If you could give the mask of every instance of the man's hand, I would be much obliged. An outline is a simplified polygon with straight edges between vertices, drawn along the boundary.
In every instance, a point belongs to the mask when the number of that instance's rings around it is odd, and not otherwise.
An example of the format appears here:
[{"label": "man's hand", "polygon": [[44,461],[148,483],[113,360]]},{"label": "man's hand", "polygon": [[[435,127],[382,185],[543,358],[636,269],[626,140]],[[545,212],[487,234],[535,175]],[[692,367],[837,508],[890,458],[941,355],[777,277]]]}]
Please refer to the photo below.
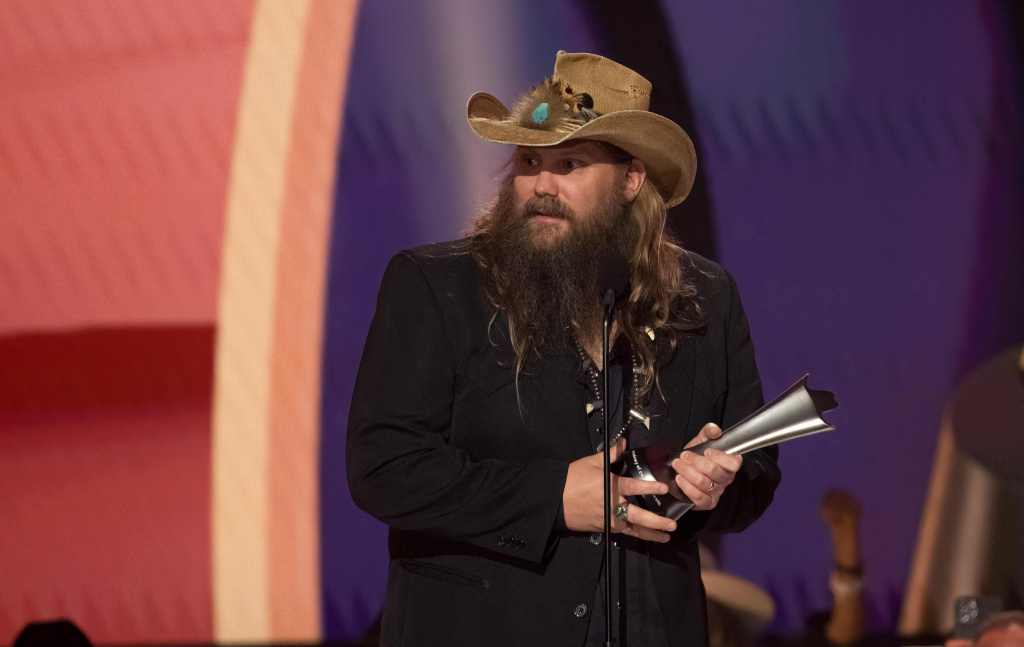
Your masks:
[{"label": "man's hand", "polygon": [[[603,530],[604,519],[603,502],[603,452],[598,452],[570,463],[563,495],[563,509],[566,526],[571,530],[586,532],[599,532]],[[662,543],[669,542],[670,532],[676,529],[675,520],[660,516],[635,505],[628,505],[626,521],[611,515],[611,531],[632,536],[644,540]],[[611,474],[612,507],[625,502],[625,496],[649,494],[660,495],[668,494],[667,484],[619,476]],[[620,459],[625,449],[625,439],[621,439],[611,448],[610,459],[613,464]]]},{"label": "man's hand", "polygon": [[[694,504],[694,510],[703,511],[714,509],[724,491],[733,481],[742,464],[742,455],[730,455],[715,449],[708,449],[703,456],[685,450],[670,464],[677,473],[674,481],[682,491]],[[688,448],[722,436],[722,430],[715,423],[708,423],[701,430],[685,447]]]}]

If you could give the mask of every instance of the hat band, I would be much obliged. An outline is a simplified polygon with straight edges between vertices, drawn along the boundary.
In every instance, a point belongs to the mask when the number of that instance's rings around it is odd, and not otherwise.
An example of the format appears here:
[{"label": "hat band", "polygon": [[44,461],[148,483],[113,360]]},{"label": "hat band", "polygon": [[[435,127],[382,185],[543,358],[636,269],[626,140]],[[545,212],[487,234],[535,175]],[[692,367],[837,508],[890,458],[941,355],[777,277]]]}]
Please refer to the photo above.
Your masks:
[{"label": "hat band", "polygon": [[588,92],[574,92],[568,83],[556,77],[551,77],[536,86],[518,102],[502,121],[507,124],[538,130],[554,131],[564,134],[571,134],[585,124],[601,116],[601,113],[593,109],[594,103],[593,97]]}]

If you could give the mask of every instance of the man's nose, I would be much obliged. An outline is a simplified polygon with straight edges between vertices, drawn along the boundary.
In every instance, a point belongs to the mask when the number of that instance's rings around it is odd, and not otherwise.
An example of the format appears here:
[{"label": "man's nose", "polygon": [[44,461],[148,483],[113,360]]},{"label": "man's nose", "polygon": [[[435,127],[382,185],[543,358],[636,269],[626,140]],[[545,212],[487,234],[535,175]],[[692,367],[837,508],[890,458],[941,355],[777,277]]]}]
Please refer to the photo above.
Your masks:
[{"label": "man's nose", "polygon": [[555,174],[547,170],[542,170],[537,174],[534,186],[534,191],[535,195],[540,196],[547,195],[554,196],[558,196],[558,183]]}]

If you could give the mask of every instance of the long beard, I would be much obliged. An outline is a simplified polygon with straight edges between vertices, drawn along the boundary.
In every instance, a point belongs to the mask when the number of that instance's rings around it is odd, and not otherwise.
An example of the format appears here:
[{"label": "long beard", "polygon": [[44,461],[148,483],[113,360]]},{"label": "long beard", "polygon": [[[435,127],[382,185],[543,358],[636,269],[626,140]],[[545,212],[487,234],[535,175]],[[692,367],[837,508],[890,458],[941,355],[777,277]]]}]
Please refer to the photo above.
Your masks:
[{"label": "long beard", "polygon": [[[575,336],[585,342],[598,332],[601,318],[598,281],[602,259],[620,257],[628,262],[638,234],[628,214],[628,205],[619,186],[612,188],[595,213],[580,217],[554,197],[533,198],[522,205],[516,205],[510,183],[505,183],[491,214],[495,228],[487,246],[501,307],[508,317],[512,333],[532,351],[568,347]],[[558,240],[548,240],[550,232],[540,231],[546,224],[531,221],[532,213],[541,213],[568,221],[568,229]]]}]

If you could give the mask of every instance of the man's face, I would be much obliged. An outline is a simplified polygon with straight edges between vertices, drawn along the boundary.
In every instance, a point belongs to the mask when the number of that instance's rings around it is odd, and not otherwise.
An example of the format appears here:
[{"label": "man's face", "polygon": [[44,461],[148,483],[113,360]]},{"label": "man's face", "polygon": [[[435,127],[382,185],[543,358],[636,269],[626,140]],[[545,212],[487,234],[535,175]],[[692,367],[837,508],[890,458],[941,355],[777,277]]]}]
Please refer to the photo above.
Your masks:
[{"label": "man's face", "polygon": [[606,224],[591,222],[608,212],[607,205],[616,188],[622,187],[622,198],[631,199],[636,193],[632,190],[631,165],[615,158],[610,151],[595,142],[580,141],[556,147],[518,147],[513,161],[512,188],[517,212],[527,219],[531,242],[539,248],[550,248],[562,241],[573,227]]},{"label": "man's face", "polygon": [[486,218],[490,221],[486,238],[487,255],[502,285],[502,309],[540,349],[547,343],[564,343],[566,332],[574,328],[589,334],[599,326],[600,314],[597,282],[602,259],[630,259],[638,233],[635,219],[630,217],[630,203],[636,196],[645,179],[643,164],[636,160],[616,159],[604,146],[589,141],[555,148],[517,148],[512,168]]}]

